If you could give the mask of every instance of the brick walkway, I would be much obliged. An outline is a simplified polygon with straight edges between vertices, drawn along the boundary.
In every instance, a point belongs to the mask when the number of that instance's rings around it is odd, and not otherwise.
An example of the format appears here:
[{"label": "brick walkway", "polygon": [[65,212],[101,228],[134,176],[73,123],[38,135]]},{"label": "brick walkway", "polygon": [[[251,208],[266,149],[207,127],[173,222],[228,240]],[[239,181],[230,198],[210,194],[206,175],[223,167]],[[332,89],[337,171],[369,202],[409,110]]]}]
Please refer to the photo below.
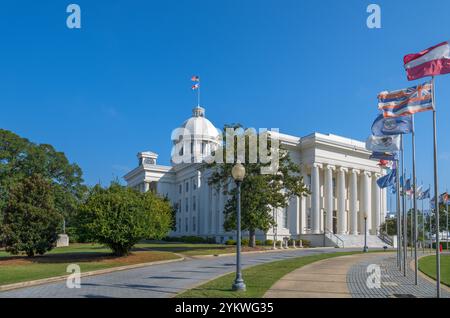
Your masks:
[{"label": "brick walkway", "polygon": [[[425,278],[419,273],[418,285],[414,285],[414,269],[408,268],[406,277],[398,269],[396,262],[396,253],[388,255],[380,255],[374,259],[364,260],[353,265],[347,273],[347,286],[353,298],[381,298],[404,297],[412,297],[427,298],[436,297],[436,283]],[[372,264],[380,265],[381,275],[381,283],[380,288],[369,288],[367,282],[371,273],[367,273],[368,266]],[[445,286],[442,286],[441,293],[441,297],[446,298],[450,298],[450,294]],[[407,261],[410,263],[411,259]]]},{"label": "brick walkway", "polygon": [[[414,285],[414,270],[408,267],[408,272],[406,278],[397,268],[395,253],[368,253],[327,259],[304,266],[284,276],[268,290],[264,297],[269,298],[386,298],[430,298],[436,296],[436,283],[430,279],[424,277],[419,272],[419,285]],[[378,266],[380,273],[379,285],[373,284],[374,270]],[[449,288],[441,285],[441,298],[450,298]],[[408,263],[412,262],[409,258]]]}]

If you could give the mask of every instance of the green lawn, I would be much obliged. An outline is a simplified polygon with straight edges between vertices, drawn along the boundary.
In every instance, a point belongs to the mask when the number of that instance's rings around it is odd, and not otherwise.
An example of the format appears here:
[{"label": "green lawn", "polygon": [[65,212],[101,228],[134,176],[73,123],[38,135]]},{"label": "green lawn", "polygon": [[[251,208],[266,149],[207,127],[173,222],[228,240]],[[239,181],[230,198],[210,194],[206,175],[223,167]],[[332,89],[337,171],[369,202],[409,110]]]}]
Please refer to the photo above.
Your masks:
[{"label": "green lawn", "polygon": [[[436,280],[436,255],[431,255],[421,258],[419,261],[419,269],[424,273],[430,277]],[[444,253],[441,257],[441,282],[446,285],[450,287],[450,255]]]},{"label": "green lawn", "polygon": [[124,257],[116,257],[111,254],[111,250],[99,244],[74,244],[68,247],[56,248],[42,256],[31,258],[24,256],[12,256],[4,251],[0,251],[0,285],[10,284],[15,283],[58,276],[67,275],[66,269],[69,264],[78,264],[83,272],[141,263],[173,259],[180,258],[172,252],[164,251],[156,251],[142,250],[138,248],[133,251],[131,255]]},{"label": "green lawn", "polygon": [[90,271],[134,264],[179,258],[173,253],[179,253],[192,256],[197,255],[220,254],[234,252],[235,248],[218,244],[204,244],[170,243],[146,241],[138,244],[134,247],[132,255],[126,257],[118,258],[111,255],[111,250],[104,246],[99,244],[72,244],[68,247],[55,248],[43,256],[39,256],[32,258],[28,258],[25,256],[14,256],[0,249],[0,285],[10,284],[20,282],[65,275],[67,266],[74,263],[80,265],[82,272]]},{"label": "green lawn", "polygon": [[182,293],[176,296],[178,298],[261,298],[270,287],[277,281],[285,275],[294,270],[308,264],[324,259],[360,253],[361,252],[339,252],[337,253],[323,254],[301,257],[279,261],[275,261],[270,263],[253,266],[243,270],[243,275],[247,288],[247,292],[233,292],[231,289],[235,276],[234,272],[218,278],[200,286]]}]

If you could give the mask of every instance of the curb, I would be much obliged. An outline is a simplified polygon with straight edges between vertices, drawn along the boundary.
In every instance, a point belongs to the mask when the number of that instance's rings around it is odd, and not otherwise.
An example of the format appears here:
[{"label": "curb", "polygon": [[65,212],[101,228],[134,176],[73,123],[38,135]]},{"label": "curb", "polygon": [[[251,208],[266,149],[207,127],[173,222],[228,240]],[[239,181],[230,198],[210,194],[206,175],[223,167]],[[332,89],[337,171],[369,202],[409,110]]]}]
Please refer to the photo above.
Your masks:
[{"label": "curb", "polygon": [[[117,267],[115,267],[99,270],[81,273],[81,278],[86,277],[111,273],[121,271],[140,268],[150,266],[184,261],[186,257],[181,257],[176,259],[159,261],[144,263],[135,264]],[[42,279],[23,282],[5,285],[0,286],[0,292],[8,291],[21,288],[30,287],[51,283],[63,281],[67,279],[71,274],[59,276]]]},{"label": "curb", "polygon": [[[437,284],[437,281],[431,277],[424,273],[419,269],[418,268],[418,272],[419,276],[428,281],[434,283],[432,284]],[[440,285],[442,291],[442,289],[444,290],[449,293],[450,293],[450,287],[441,282]],[[410,261],[409,266],[413,273],[415,270],[414,263],[414,259]],[[422,255],[418,257],[418,261],[419,260],[424,257],[431,256],[433,256],[433,254],[429,254],[431,255]]]},{"label": "curb", "polygon": [[[317,248],[299,248],[279,249],[270,249],[262,251],[258,251],[240,252],[244,255],[249,254],[255,254],[277,252],[284,252],[302,250],[315,250],[326,249],[330,249],[330,247],[324,247],[326,248],[319,247]],[[194,259],[200,259],[216,257],[223,257],[236,255],[235,251],[232,253],[217,254],[201,255],[185,255],[183,256],[188,257]]]}]

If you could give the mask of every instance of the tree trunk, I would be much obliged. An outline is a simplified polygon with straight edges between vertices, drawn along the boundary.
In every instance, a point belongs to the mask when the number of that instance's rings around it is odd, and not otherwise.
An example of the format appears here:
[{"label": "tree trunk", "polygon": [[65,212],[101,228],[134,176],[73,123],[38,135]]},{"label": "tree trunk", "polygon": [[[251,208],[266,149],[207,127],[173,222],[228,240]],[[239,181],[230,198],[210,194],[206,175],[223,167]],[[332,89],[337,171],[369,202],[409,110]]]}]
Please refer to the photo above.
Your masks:
[{"label": "tree trunk", "polygon": [[253,248],[256,246],[256,234],[254,229],[250,229],[249,232],[249,246]]}]

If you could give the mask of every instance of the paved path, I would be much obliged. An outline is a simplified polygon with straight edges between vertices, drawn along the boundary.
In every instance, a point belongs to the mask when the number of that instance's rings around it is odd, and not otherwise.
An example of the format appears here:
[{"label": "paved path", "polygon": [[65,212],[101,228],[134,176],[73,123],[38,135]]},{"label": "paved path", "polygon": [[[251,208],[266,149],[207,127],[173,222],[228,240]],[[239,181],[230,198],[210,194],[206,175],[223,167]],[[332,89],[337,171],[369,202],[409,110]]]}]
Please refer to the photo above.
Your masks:
[{"label": "paved path", "polygon": [[[154,298],[173,297],[178,293],[191,288],[225,273],[235,271],[235,256],[224,256],[199,259],[190,259],[180,262],[159,265],[83,278],[81,289],[67,289],[65,282],[54,283],[0,293],[0,298],[5,297],[45,297],[49,298],[74,297],[100,298],[105,297],[150,297]],[[317,254],[347,251],[352,249],[341,249],[329,248],[327,249],[301,249],[278,252],[247,254],[243,254],[243,267],[289,258]]]},{"label": "paved path", "polygon": [[306,265],[286,275],[271,287],[264,297],[269,298],[351,298],[352,295],[347,285],[347,273],[354,264],[359,262],[363,259],[371,260],[375,258],[376,254],[357,254],[327,259]]},{"label": "paved path", "polygon": [[[369,253],[338,257],[324,260],[307,265],[286,275],[271,287],[264,297],[283,298],[382,298],[428,298],[436,296],[436,283],[420,274],[417,287],[414,283],[414,271],[409,267],[406,278],[396,267],[396,253]],[[374,265],[379,267],[380,275],[379,285],[374,284],[373,276],[374,270]],[[450,299],[450,290],[442,285],[441,297]]]},{"label": "paved path", "polygon": [[[426,278],[419,272],[418,281],[418,285],[415,285],[414,272],[413,268],[407,268],[407,276],[405,277],[403,273],[399,271],[396,262],[396,253],[389,255],[380,255],[376,258],[371,260],[362,260],[358,263],[353,265],[350,269],[347,275],[347,281],[348,287],[353,297],[358,298],[431,298],[436,297],[436,284],[433,280]],[[370,273],[366,273],[370,264],[376,264],[380,266],[381,274],[381,284],[380,288],[369,288],[367,283]],[[441,284],[442,287],[441,292],[441,298],[450,298],[450,294],[449,289]],[[412,259],[408,259],[408,264],[411,264]]]}]

